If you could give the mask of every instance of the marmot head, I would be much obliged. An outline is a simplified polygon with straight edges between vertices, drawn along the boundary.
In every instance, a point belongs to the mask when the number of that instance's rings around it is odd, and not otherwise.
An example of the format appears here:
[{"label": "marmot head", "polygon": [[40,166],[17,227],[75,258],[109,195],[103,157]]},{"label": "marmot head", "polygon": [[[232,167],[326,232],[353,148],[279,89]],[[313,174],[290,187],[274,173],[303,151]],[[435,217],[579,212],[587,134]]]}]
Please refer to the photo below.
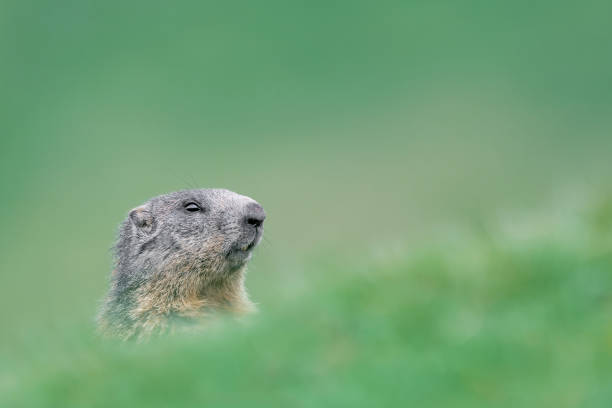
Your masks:
[{"label": "marmot head", "polygon": [[210,278],[230,273],[240,268],[250,259],[252,250],[259,242],[262,236],[265,213],[262,207],[252,199],[224,189],[196,189],[176,192],[155,197],[142,205],[131,210],[121,229],[119,241],[117,245],[117,258],[119,269],[140,270],[147,270],[170,263],[179,262],[197,265],[208,273]]},{"label": "marmot head", "polygon": [[127,338],[166,329],[172,317],[199,318],[215,308],[238,312],[249,311],[253,306],[246,294],[244,287],[244,267],[251,256],[252,251],[262,238],[265,215],[263,208],[253,199],[222,189],[193,189],[162,195],[151,199],[142,205],[131,210],[121,226],[116,247],[116,268],[111,277],[111,287],[99,317],[100,328],[105,332]]}]

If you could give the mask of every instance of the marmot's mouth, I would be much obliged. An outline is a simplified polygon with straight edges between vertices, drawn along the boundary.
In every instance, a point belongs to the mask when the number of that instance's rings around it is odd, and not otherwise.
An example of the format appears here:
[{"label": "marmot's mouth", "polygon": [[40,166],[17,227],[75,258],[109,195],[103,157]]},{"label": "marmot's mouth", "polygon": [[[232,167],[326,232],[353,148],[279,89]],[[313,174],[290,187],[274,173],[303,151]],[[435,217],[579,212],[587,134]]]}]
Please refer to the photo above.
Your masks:
[{"label": "marmot's mouth", "polygon": [[252,250],[255,246],[256,244],[256,240],[253,240],[253,241],[249,243],[242,246],[237,246],[233,248],[230,252],[248,252]]},{"label": "marmot's mouth", "polygon": [[249,251],[255,247],[257,239],[254,239],[251,243],[242,248],[242,250],[247,251]]},{"label": "marmot's mouth", "polygon": [[228,256],[229,258],[233,255],[244,256],[250,255],[250,254],[253,249],[257,244],[259,240],[259,236],[255,236],[251,241],[245,244],[241,245],[236,245],[229,251]]},{"label": "marmot's mouth", "polygon": [[263,233],[263,228],[257,228],[255,233],[253,237],[246,242],[242,241],[236,242],[230,250],[227,255],[227,260],[232,264],[238,266],[243,265],[251,259],[252,251],[254,248],[260,241],[262,237]]},{"label": "marmot's mouth", "polygon": [[247,263],[251,259],[252,253],[252,248],[255,246],[253,242],[242,247],[236,246],[228,252],[226,258],[232,270],[240,267]]}]

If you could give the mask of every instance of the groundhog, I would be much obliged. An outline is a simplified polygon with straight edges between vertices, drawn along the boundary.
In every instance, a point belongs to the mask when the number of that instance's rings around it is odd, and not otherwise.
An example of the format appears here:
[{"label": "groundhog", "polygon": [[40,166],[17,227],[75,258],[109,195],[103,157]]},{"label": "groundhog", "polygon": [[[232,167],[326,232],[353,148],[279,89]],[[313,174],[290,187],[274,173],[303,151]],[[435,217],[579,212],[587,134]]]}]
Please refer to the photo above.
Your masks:
[{"label": "groundhog", "polygon": [[254,199],[223,189],[193,189],[158,196],[131,210],[121,225],[115,249],[115,268],[111,275],[110,289],[98,316],[99,329],[104,334],[125,339],[135,338],[142,339],[157,333],[167,332],[176,326],[200,322],[215,311],[242,313],[255,309],[245,290],[245,268],[254,248],[262,239],[265,211]]}]

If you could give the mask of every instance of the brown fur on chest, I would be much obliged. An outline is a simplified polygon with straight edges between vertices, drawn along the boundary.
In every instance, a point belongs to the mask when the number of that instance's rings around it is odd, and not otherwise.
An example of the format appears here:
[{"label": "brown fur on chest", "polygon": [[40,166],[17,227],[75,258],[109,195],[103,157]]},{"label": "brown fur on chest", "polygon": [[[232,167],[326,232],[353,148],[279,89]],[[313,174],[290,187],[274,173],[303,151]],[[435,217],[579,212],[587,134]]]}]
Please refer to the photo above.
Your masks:
[{"label": "brown fur on chest", "polygon": [[171,273],[157,275],[137,289],[134,296],[134,307],[129,311],[130,318],[134,323],[134,328],[139,337],[157,332],[162,332],[171,328],[172,322],[178,320],[183,322],[191,320],[195,321],[203,319],[219,311],[237,314],[245,313],[253,310],[254,306],[248,299],[244,286],[244,270],[239,270],[223,279],[209,280],[198,274],[188,272],[182,273],[175,270]]}]

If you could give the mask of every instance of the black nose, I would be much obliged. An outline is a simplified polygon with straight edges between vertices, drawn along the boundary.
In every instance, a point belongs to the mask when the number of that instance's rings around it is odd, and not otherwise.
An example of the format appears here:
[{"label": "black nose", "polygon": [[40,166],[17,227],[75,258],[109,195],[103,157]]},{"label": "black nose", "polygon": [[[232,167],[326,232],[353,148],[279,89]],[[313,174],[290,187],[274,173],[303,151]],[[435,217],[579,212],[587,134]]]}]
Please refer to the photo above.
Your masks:
[{"label": "black nose", "polygon": [[260,204],[254,203],[248,204],[245,219],[247,224],[256,227],[260,227],[263,223],[266,217],[265,213],[263,209]]}]

